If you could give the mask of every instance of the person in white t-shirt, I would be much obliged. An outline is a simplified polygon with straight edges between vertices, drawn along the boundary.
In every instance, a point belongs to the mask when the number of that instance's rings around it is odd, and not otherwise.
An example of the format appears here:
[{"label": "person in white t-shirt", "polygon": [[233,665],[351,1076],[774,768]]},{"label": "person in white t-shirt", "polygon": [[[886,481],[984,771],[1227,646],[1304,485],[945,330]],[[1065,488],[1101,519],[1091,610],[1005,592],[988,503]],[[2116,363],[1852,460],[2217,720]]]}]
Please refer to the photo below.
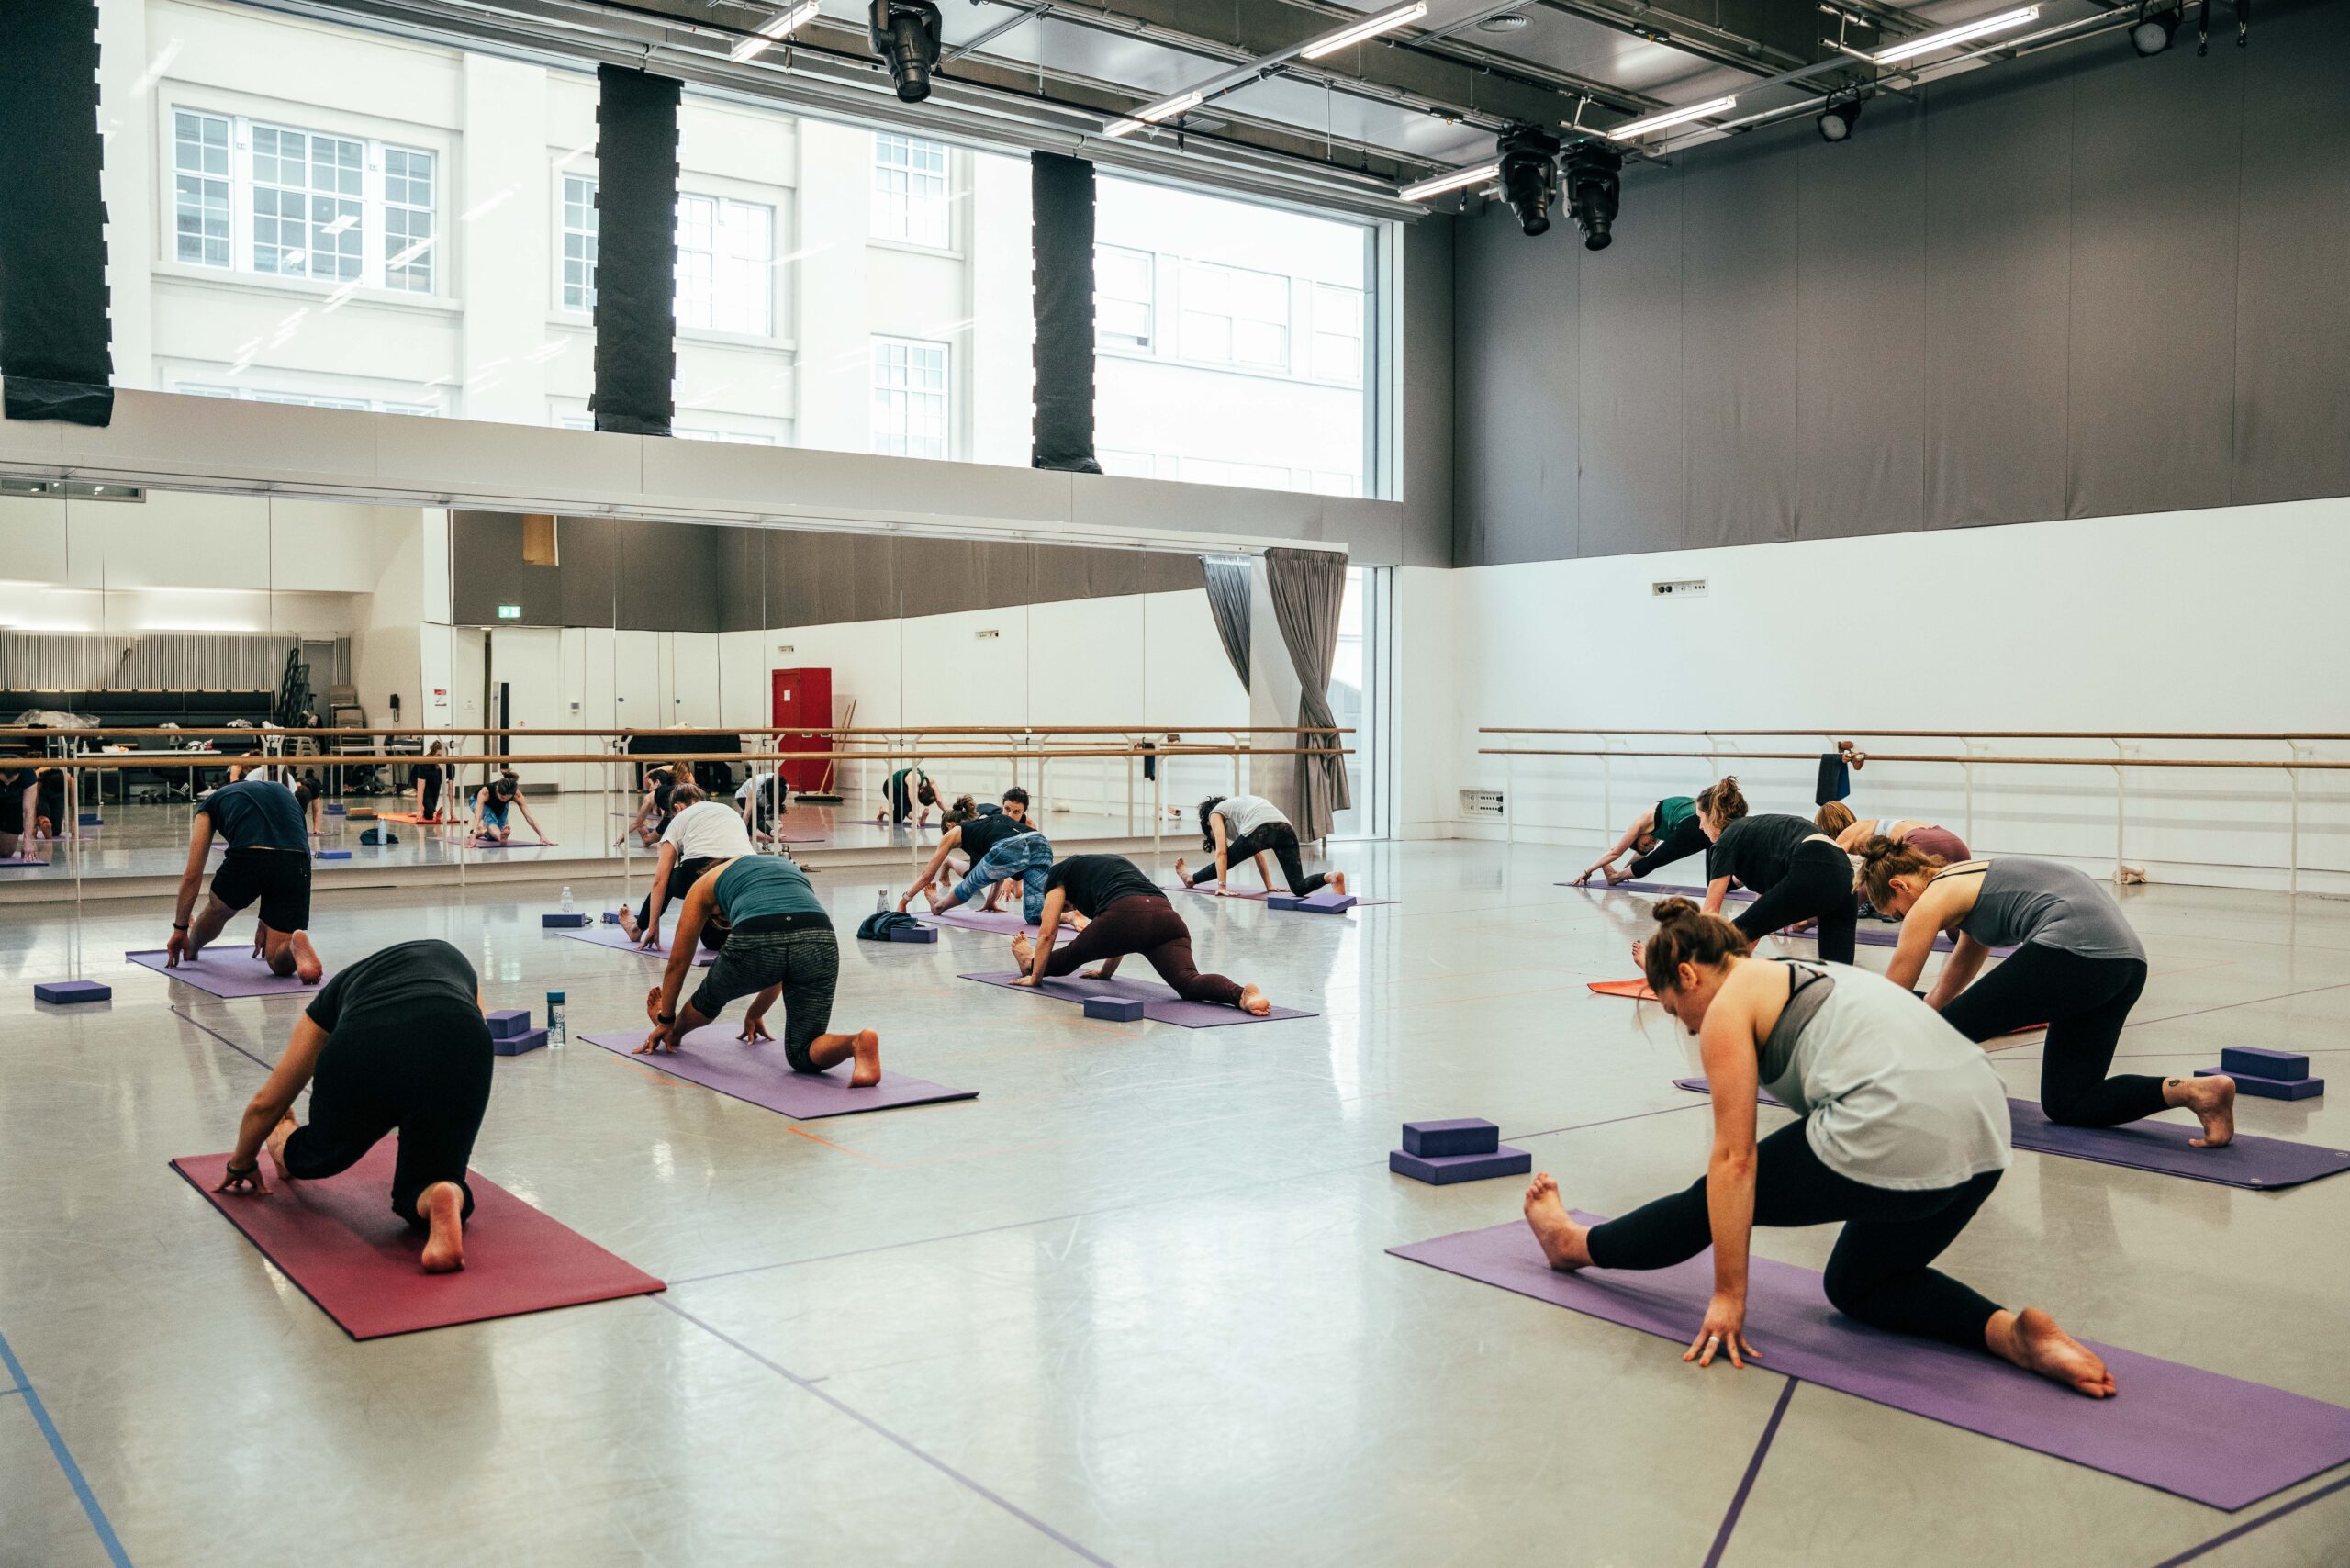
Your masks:
[{"label": "person in white t-shirt", "polygon": [[659,841],[651,892],[638,910],[620,909],[620,924],[626,934],[646,950],[659,949],[661,913],[666,905],[682,899],[699,876],[712,867],[755,852],[744,819],[731,807],[707,800],[697,784],[680,781],[669,795],[673,814]]},{"label": "person in white t-shirt", "polygon": [[1348,890],[1344,872],[1307,875],[1304,869],[1297,834],[1284,814],[1270,801],[1252,795],[1210,796],[1198,808],[1204,846],[1214,853],[1214,861],[1192,873],[1179,857],[1174,870],[1187,888],[1214,879],[1218,896],[1227,894],[1230,867],[1253,859],[1268,893],[1274,887],[1263,857],[1270,853],[1280,860],[1290,891],[1300,898],[1327,886],[1343,897]]},{"label": "person in white t-shirt", "polygon": [[763,846],[772,842],[788,791],[779,772],[758,772],[755,767],[749,777],[735,793],[739,812],[747,829],[757,843]]}]

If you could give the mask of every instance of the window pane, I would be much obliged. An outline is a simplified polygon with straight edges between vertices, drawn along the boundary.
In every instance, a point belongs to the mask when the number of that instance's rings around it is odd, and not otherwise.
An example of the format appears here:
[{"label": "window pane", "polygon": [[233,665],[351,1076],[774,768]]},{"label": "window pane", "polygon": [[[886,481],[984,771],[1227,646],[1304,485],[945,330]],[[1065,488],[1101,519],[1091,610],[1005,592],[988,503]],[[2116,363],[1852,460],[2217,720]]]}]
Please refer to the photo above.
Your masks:
[{"label": "window pane", "polygon": [[433,156],[427,152],[387,148],[385,154],[385,287],[426,295],[432,292],[434,229],[433,206]]},{"label": "window pane", "polygon": [[872,351],[872,451],[884,454],[933,458],[946,456],[948,398],[946,381],[947,352],[946,344],[876,339]]},{"label": "window pane", "polygon": [[947,150],[945,144],[900,134],[876,133],[873,138],[873,166],[871,233],[879,238],[941,248],[948,245],[950,230],[947,181]]},{"label": "window pane", "polygon": [[576,175],[565,175],[563,185],[562,309],[588,315],[594,310],[598,219],[595,181]]}]

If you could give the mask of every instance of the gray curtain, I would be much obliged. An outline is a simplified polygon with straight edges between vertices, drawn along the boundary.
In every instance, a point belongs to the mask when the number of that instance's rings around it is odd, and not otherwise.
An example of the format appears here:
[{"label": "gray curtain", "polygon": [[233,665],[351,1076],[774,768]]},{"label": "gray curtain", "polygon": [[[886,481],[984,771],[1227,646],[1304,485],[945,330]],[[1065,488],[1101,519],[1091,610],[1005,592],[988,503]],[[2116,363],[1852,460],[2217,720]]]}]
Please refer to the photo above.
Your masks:
[{"label": "gray curtain", "polygon": [[1203,556],[1202,561],[1209,603],[1224,649],[1244,689],[1250,688],[1250,660],[1251,565],[1248,560]]},{"label": "gray curtain", "polygon": [[[1298,722],[1301,728],[1328,728],[1335,722],[1327,694],[1346,585],[1347,557],[1337,554],[1278,548],[1267,551],[1266,563],[1271,606],[1302,687]],[[1302,840],[1321,839],[1328,834],[1336,813],[1351,806],[1342,751],[1345,736],[1298,736],[1298,810],[1294,825]]]}]

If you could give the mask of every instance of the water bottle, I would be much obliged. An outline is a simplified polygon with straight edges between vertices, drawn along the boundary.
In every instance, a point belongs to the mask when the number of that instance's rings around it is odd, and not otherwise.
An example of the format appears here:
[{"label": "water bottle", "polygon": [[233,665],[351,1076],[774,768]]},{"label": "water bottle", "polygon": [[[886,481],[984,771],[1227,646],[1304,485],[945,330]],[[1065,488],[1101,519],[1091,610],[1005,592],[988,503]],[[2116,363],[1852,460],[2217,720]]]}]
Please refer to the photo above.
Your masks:
[{"label": "water bottle", "polygon": [[567,1043],[567,1031],[565,1022],[565,992],[553,990],[546,994],[546,1025],[549,1049],[563,1048]]},{"label": "water bottle", "polygon": [[574,905],[572,890],[569,885],[565,885],[562,890],[562,912],[565,913],[573,913]]},{"label": "water bottle", "polygon": [[889,909],[888,891],[886,888],[877,893],[876,913],[885,913]]}]

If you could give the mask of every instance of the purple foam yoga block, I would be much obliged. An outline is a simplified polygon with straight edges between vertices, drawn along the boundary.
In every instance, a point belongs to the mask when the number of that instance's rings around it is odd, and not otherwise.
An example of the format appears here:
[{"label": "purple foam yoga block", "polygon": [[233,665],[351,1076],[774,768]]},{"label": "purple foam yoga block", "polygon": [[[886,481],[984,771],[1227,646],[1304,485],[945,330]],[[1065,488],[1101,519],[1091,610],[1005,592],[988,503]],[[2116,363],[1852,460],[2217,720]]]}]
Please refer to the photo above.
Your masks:
[{"label": "purple foam yoga block", "polygon": [[1276,910],[1295,910],[1300,907],[1302,901],[1294,895],[1285,894],[1269,894],[1266,900],[1268,907]]},{"label": "purple foam yoga block", "polygon": [[1359,900],[1354,895],[1336,893],[1326,890],[1311,894],[1297,902],[1297,909],[1315,913],[1341,913],[1355,906]]},{"label": "purple foam yoga block", "polygon": [[1118,997],[1087,997],[1083,1002],[1083,1013],[1086,1017],[1110,1021],[1127,1022],[1138,1021],[1145,1015],[1146,1004],[1142,1000]]},{"label": "purple foam yoga block", "polygon": [[937,928],[917,924],[908,926],[896,926],[890,932],[890,940],[894,942],[923,944],[936,944],[940,938]]},{"label": "purple foam yoga block", "polygon": [[328,802],[323,809],[325,814],[347,814],[348,808],[344,804],[338,802]]},{"label": "purple foam yoga block", "polygon": [[2227,1047],[2222,1050],[2220,1070],[2230,1075],[2247,1074],[2276,1081],[2293,1081],[2306,1078],[2311,1070],[2307,1055],[2254,1047]]},{"label": "purple foam yoga block", "polygon": [[1531,1171],[1531,1152],[1503,1146],[1491,1152],[1423,1159],[1400,1149],[1390,1152],[1390,1171],[1438,1185],[1522,1174]]},{"label": "purple foam yoga block", "polygon": [[1494,1152],[1499,1148],[1497,1125],[1480,1118],[1459,1118],[1403,1123],[1403,1147],[1405,1153],[1424,1159]]},{"label": "purple foam yoga block", "polygon": [[90,980],[70,980],[37,983],[33,991],[37,1000],[56,1004],[70,1004],[107,1001],[111,996],[111,988],[105,984]]},{"label": "purple foam yoga block", "polygon": [[531,1027],[531,1012],[527,1009],[502,1009],[491,1011],[484,1015],[493,1039],[507,1039],[526,1033]]},{"label": "purple foam yoga block", "polygon": [[507,1037],[493,1039],[493,1050],[496,1055],[503,1057],[518,1056],[546,1046],[548,1033],[543,1027],[527,1030]]},{"label": "purple foam yoga block", "polygon": [[2289,1080],[2272,1079],[2241,1071],[2230,1072],[2223,1069],[2196,1070],[2196,1077],[2229,1076],[2234,1080],[2239,1094],[2287,1101],[2297,1101],[2322,1096],[2324,1090],[2324,1079],[2306,1076]]},{"label": "purple foam yoga block", "polygon": [[620,913],[616,910],[607,910],[602,913],[602,924],[616,925],[620,924]]},{"label": "purple foam yoga block", "polygon": [[317,852],[317,858],[323,860],[346,860],[352,858],[352,851],[346,849],[323,849]]},{"label": "purple foam yoga block", "polygon": [[572,928],[586,927],[592,924],[594,918],[586,912],[558,912],[542,913],[542,928]]}]

